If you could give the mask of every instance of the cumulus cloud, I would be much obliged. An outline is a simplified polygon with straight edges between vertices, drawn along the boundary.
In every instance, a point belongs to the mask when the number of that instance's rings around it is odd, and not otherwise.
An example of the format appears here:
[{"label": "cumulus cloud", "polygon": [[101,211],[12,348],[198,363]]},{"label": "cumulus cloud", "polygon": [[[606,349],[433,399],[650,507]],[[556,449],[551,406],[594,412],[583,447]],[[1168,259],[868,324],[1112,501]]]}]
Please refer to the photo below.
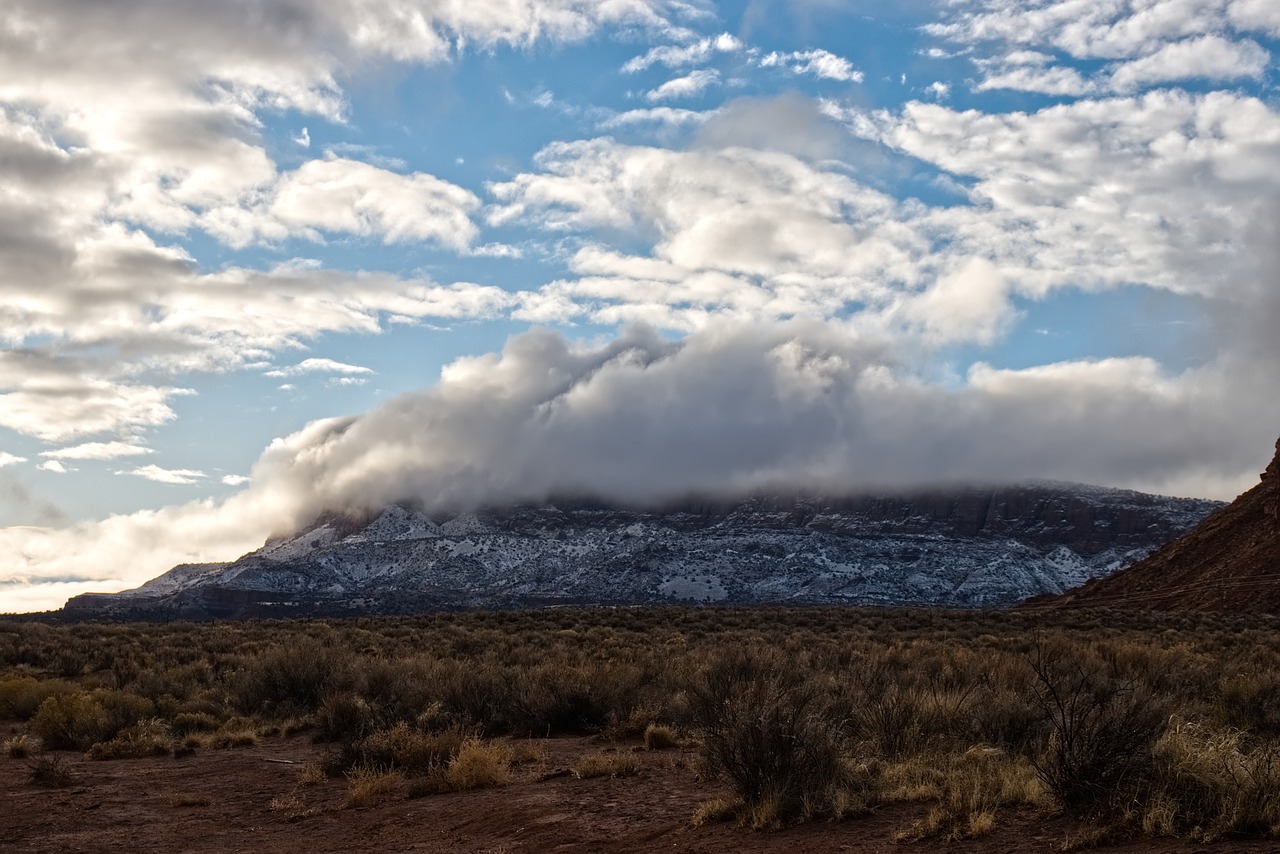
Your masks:
[{"label": "cumulus cloud", "polygon": [[38,469],[52,473],[59,474],[64,474],[76,471],[75,468],[68,467],[58,460],[48,460],[37,465]]},{"label": "cumulus cloud", "polygon": [[320,242],[324,233],[343,233],[376,237],[387,243],[431,240],[459,251],[466,250],[478,232],[469,215],[481,205],[478,198],[468,191],[427,174],[417,173],[406,176],[353,160],[334,158],[311,161],[282,177],[255,204],[218,207],[203,214],[199,221],[202,228],[236,248],[258,241],[280,241],[295,235]]},{"label": "cumulus cloud", "polygon": [[[385,243],[427,242],[448,251],[474,254],[476,195],[429,174],[332,155],[283,170],[273,159],[263,138],[263,113],[291,110],[341,123],[348,105],[341,81],[380,62],[428,64],[448,61],[473,49],[580,41],[613,26],[677,41],[687,36],[681,22],[703,14],[699,5],[671,0],[486,0],[452,5],[413,0],[329,0],[305,5],[253,0],[230,7],[178,0],[82,4],[65,0],[17,0],[6,8],[0,66],[0,295],[0,339],[17,353],[0,353],[0,425],[53,443],[101,433],[132,434],[172,420],[171,398],[184,392],[178,377],[195,371],[238,369],[327,332],[377,331],[384,316],[414,319],[438,310],[453,318],[504,303],[498,288],[460,285],[442,290],[420,281],[298,268],[252,271],[231,267],[209,271],[171,241],[201,229],[234,247],[345,236]],[[305,155],[311,133],[296,138]]]},{"label": "cumulus cloud", "polygon": [[[1199,79],[1219,81],[1261,77],[1270,63],[1270,53],[1248,35],[1252,33],[1275,34],[1280,23],[1277,13],[1256,0],[1154,0],[1142,3],[1083,4],[1070,0],[1031,4],[998,0],[954,4],[944,20],[925,26],[925,30],[939,37],[998,53],[994,58],[977,55],[974,60],[983,73],[978,90],[1011,89],[1061,96],[1076,96],[1104,90],[1127,93],[1170,82]],[[1096,73],[1083,73],[1056,57],[1066,60],[1108,60],[1106,67]]]},{"label": "cumulus cloud", "polygon": [[27,461],[28,458],[16,455],[6,452],[0,452],[0,468],[2,468],[18,464]]},{"label": "cumulus cloud", "polygon": [[1152,53],[1117,67],[1111,74],[1111,85],[1121,92],[1133,91],[1146,84],[1196,78],[1220,81],[1241,78],[1260,78],[1270,63],[1270,53],[1252,40],[1233,42],[1214,35],[1169,44]]},{"label": "cumulus cloud", "polygon": [[221,479],[221,483],[230,486],[240,486],[250,482],[251,478],[243,475],[224,475]]}]

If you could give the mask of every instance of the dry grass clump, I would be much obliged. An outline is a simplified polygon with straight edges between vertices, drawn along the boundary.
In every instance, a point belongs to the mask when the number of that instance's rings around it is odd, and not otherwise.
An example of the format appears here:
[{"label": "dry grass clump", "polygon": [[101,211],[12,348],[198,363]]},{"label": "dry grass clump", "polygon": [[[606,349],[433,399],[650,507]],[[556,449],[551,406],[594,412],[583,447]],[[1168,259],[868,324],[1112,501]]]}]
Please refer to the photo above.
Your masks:
[{"label": "dry grass clump", "polygon": [[327,776],[324,772],[323,767],[318,763],[310,762],[303,765],[299,772],[296,783],[299,787],[310,787],[322,784],[326,781]]},{"label": "dry grass clump", "polygon": [[129,759],[165,755],[171,752],[176,744],[172,731],[166,722],[156,719],[151,719],[137,724],[122,731],[111,740],[93,744],[88,751],[89,759],[100,760]]},{"label": "dry grass clump", "polygon": [[29,757],[43,750],[43,744],[39,737],[26,733],[22,733],[6,739],[3,746],[4,752],[11,758],[17,759]]},{"label": "dry grass clump", "polygon": [[678,747],[680,743],[676,729],[667,725],[655,723],[650,723],[645,729],[643,734],[645,747],[649,750],[655,750]]},{"label": "dry grass clump", "polygon": [[349,770],[346,775],[348,780],[347,806],[356,808],[374,806],[404,797],[406,793],[406,779],[401,772],[374,767],[361,765]]},{"label": "dry grass clump", "polygon": [[587,755],[579,759],[570,769],[576,778],[583,779],[602,777],[625,777],[635,775],[640,769],[641,763],[634,753],[627,751],[621,752],[600,752]]},{"label": "dry grass clump", "polygon": [[505,786],[510,782],[511,752],[507,744],[475,738],[470,738],[463,742],[447,766],[445,777],[450,787],[456,790],[469,790]]},{"label": "dry grass clump", "polygon": [[1270,742],[1250,747],[1239,730],[1217,729],[1177,719],[1155,745],[1156,784],[1142,816],[1144,830],[1155,835],[1186,834],[1198,840],[1210,841],[1233,836],[1275,836],[1280,834],[1280,745]]},{"label": "dry grass clump", "polygon": [[945,760],[938,772],[936,802],[924,819],[905,830],[895,834],[895,841],[915,841],[930,839],[952,842],[985,836],[996,828],[1000,808],[1020,806],[1042,806],[1048,798],[1034,767],[1022,757],[1009,757],[996,748],[974,748],[964,754]]}]

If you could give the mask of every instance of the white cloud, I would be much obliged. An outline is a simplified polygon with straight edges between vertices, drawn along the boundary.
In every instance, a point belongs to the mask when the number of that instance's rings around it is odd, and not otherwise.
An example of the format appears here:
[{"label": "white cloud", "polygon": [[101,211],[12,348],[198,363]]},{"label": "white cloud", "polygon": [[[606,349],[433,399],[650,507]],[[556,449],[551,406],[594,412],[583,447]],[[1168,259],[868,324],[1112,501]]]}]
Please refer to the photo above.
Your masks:
[{"label": "white cloud", "polygon": [[670,68],[699,64],[706,61],[716,53],[729,53],[741,50],[743,46],[739,40],[730,34],[724,33],[714,37],[706,37],[688,45],[665,45],[652,48],[643,55],[628,60],[622,67],[623,73],[635,73],[646,69],[655,64],[660,64]]},{"label": "white cloud", "polygon": [[1243,78],[1261,78],[1270,63],[1270,53],[1253,41],[1233,42],[1214,35],[1210,35],[1166,45],[1153,53],[1120,65],[1111,73],[1111,84],[1117,91],[1130,92],[1148,84],[1198,78],[1221,81]]},{"label": "white cloud", "polygon": [[945,100],[949,97],[951,90],[951,85],[939,81],[935,81],[925,87],[925,91],[936,100],[940,101]]},{"label": "white cloud", "polygon": [[232,486],[239,486],[250,482],[251,478],[246,476],[233,474],[231,475],[226,475],[221,478],[221,484]]},{"label": "white cloud", "polygon": [[115,473],[134,476],[160,483],[176,485],[191,485],[206,477],[205,473],[197,470],[183,469],[167,469],[154,465],[147,465],[128,470],[122,470]]},{"label": "white cloud", "polygon": [[[572,495],[640,503],[768,489],[838,492],[1040,477],[1152,488],[1168,493],[1199,494],[1212,482],[1223,496],[1252,484],[1269,454],[1280,404],[1275,396],[1240,394],[1258,379],[1238,361],[1175,374],[1144,358],[1068,362],[1018,371],[976,365],[959,386],[934,384],[915,375],[893,349],[840,323],[791,322],[784,324],[713,324],[676,342],[645,328],[633,328],[611,341],[583,346],[546,329],[515,336],[500,353],[459,359],[444,370],[438,385],[396,399],[360,417],[322,420],[271,444],[253,468],[252,484],[223,502],[200,502],[60,529],[0,528],[0,553],[13,556],[6,578],[27,583],[75,579],[76,591],[134,586],[180,562],[230,559],[330,508],[378,507],[391,501],[417,497],[435,508]],[[959,279],[985,270],[959,271],[953,296],[960,299]],[[201,473],[158,471],[189,481]]]},{"label": "white cloud", "polygon": [[[443,287],[411,279],[293,267],[267,271],[204,268],[169,239],[201,228],[232,245],[347,236],[388,243],[427,242],[458,252],[472,252],[479,201],[472,193],[428,174],[410,173],[366,151],[365,161],[332,156],[283,171],[267,152],[261,115],[291,110],[341,122],[348,105],[341,84],[380,60],[434,64],[475,48],[581,41],[605,28],[622,27],[674,40],[686,37],[680,22],[702,14],[700,6],[671,0],[487,0],[453,5],[414,0],[331,0],[286,10],[273,0],[248,0],[234,12],[216,3],[105,0],[87,7],[69,0],[16,0],[6,8],[7,48],[0,52],[0,174],[0,337],[11,353],[0,352],[0,425],[55,443],[101,433],[132,434],[175,418],[170,402],[184,384],[177,377],[196,371],[236,370],[327,332],[377,332],[384,317],[419,318],[437,311],[451,317],[491,314],[510,301],[500,289],[463,284]],[[304,128],[297,140],[304,150],[312,135]]]},{"label": "white cloud", "polygon": [[310,161],[295,171],[282,176],[259,205],[214,208],[200,217],[200,225],[214,235],[237,248],[256,241],[280,241],[296,235],[321,242],[323,233],[345,233],[378,238],[387,243],[430,240],[462,252],[474,239],[477,229],[468,216],[481,204],[473,193],[421,172],[404,176],[357,161],[335,158]]},{"label": "white cloud", "polygon": [[702,124],[714,115],[714,111],[699,111],[667,107],[630,110],[612,116],[600,122],[599,128],[608,129],[632,125],[650,123],[675,127]]},{"label": "white cloud", "polygon": [[856,70],[848,60],[821,49],[784,53],[772,52],[759,59],[759,64],[763,67],[784,67],[796,74],[811,74],[820,78],[849,82],[862,82],[865,76],[863,72]]},{"label": "white cloud", "polygon": [[122,457],[144,455],[154,453],[152,448],[128,442],[112,441],[110,442],[95,442],[41,452],[39,456],[60,460],[72,459],[81,460],[107,460]]},{"label": "white cloud", "polygon": [[0,452],[0,468],[2,468],[28,461],[26,457],[19,456],[6,452]]},{"label": "white cloud", "polygon": [[[981,48],[1004,49],[995,59],[974,58],[983,73],[978,90],[1013,89],[1056,95],[1080,95],[1101,90],[1129,93],[1158,84],[1198,78],[1219,81],[1261,77],[1271,60],[1268,51],[1247,35],[1252,32],[1280,33],[1280,15],[1271,4],[1254,0],[1148,0],[1138,3],[1084,3],[1079,0],[1057,0],[1031,5],[1005,0],[954,4],[945,21],[926,26],[925,30],[946,39]],[[1073,60],[1113,60],[1104,70],[1086,77],[1078,69],[1056,63],[1055,53]]]},{"label": "white cloud", "polygon": [[681,77],[669,80],[645,94],[645,98],[651,102],[681,98],[693,97],[701,94],[709,87],[718,83],[720,78],[719,71],[712,69],[699,69]]},{"label": "white cloud", "polygon": [[975,88],[979,91],[1006,89],[1038,93],[1056,96],[1077,96],[1091,93],[1096,89],[1096,85],[1088,81],[1075,69],[1063,67],[1040,67],[1024,65],[998,70],[989,69]]},{"label": "white cloud", "polygon": [[37,465],[37,469],[58,474],[63,474],[76,471],[77,470],[66,466],[58,460],[48,460]]},{"label": "white cloud", "polygon": [[348,364],[325,358],[309,358],[292,366],[270,370],[263,374],[268,377],[289,377],[312,373],[327,373],[349,375],[366,375],[375,373],[371,369],[361,366]]}]

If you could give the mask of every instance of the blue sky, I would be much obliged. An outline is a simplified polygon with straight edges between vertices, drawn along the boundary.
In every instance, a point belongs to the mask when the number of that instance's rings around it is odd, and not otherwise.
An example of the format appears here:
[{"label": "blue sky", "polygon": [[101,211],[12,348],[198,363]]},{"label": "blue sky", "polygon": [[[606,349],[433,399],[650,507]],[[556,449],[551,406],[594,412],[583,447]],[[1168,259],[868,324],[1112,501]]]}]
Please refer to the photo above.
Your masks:
[{"label": "blue sky", "polygon": [[1263,0],[1154,0],[930,3],[481,0],[463,5],[399,0],[78,3],[18,0],[0,35],[0,611],[56,606],[75,592],[131,587],[181,561],[230,559],[323,509],[411,498],[453,506],[585,492],[627,502],[763,488],[852,490],[1045,477],[1227,499],[1252,484],[1278,431],[1276,229],[1280,187],[1280,105],[1277,96],[1280,8]]}]

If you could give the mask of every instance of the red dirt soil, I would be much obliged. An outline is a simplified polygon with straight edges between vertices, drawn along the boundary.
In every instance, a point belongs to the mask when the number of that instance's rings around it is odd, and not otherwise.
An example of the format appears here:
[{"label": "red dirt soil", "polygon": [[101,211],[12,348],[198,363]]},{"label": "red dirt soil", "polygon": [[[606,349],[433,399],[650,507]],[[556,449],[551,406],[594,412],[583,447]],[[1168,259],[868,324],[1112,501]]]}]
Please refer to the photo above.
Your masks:
[{"label": "red dirt soil", "polygon": [[[202,750],[191,756],[93,762],[78,753],[59,754],[73,777],[69,788],[41,788],[28,783],[30,759],[0,758],[0,791],[7,808],[0,826],[0,852],[166,852],[486,852],[728,852],[902,852],[944,850],[987,853],[1056,851],[1077,828],[1064,818],[1028,810],[999,813],[995,833],[973,841],[894,844],[892,835],[923,817],[929,804],[898,805],[840,823],[818,823],[761,833],[731,824],[690,825],[698,804],[725,793],[721,787],[697,779],[695,753],[688,749],[646,751],[637,744],[605,745],[584,737],[533,741],[546,757],[518,767],[515,782],[504,788],[396,800],[368,808],[346,807],[346,781],[334,778],[308,788],[296,785],[300,770],[329,751],[302,736],[264,739],[248,749]],[[625,778],[576,779],[566,770],[583,755],[610,750],[634,751],[641,762],[639,774]],[[1140,852],[1277,851],[1275,842],[1228,842],[1207,846],[1183,840],[1141,840],[1108,850]],[[292,809],[279,809],[288,796],[298,797]]]}]

